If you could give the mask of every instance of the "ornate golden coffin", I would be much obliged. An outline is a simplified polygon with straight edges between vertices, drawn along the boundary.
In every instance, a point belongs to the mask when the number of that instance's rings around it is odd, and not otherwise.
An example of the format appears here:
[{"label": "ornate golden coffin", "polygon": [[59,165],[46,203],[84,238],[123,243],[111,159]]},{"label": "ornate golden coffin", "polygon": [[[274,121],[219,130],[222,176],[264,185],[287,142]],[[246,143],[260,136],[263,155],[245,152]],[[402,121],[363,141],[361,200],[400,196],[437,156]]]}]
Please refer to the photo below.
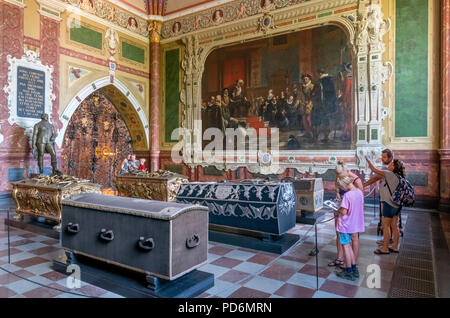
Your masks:
[{"label": "ornate golden coffin", "polygon": [[13,185],[12,196],[15,202],[16,206],[17,219],[22,219],[24,214],[30,215],[61,223],[62,200],[63,200],[75,194],[88,193],[101,193],[101,185],[92,183],[88,180],[84,180],[69,176],[64,175],[62,176],[49,176],[33,178],[11,183]]},{"label": "ornate golden coffin", "polygon": [[176,201],[176,195],[181,184],[189,183],[187,177],[168,171],[160,170],[155,172],[139,171],[116,176],[115,183],[119,196],[136,198],[160,201]]}]

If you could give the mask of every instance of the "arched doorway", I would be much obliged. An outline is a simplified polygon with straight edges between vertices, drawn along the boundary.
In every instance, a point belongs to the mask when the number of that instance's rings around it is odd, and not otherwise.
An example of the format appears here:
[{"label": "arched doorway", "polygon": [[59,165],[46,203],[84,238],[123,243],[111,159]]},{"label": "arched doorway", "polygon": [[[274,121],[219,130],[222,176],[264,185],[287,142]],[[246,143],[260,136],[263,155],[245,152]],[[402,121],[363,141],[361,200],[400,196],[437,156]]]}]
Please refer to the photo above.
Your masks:
[{"label": "arched doorway", "polygon": [[119,173],[121,163],[128,154],[132,153],[133,147],[133,142],[129,131],[121,114],[113,103],[102,90],[98,90],[89,95],[79,106],[73,114],[69,123],[63,139],[62,170],[66,174],[89,180],[102,185],[106,188],[111,188],[114,183],[114,177]]}]

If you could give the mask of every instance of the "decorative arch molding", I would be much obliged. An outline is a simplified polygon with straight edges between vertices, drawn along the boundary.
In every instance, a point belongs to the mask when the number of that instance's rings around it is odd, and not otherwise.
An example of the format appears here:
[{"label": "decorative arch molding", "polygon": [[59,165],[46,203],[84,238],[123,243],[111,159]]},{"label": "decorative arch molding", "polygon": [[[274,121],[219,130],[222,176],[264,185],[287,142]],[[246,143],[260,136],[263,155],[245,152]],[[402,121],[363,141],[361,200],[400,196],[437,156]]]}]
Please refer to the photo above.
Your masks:
[{"label": "decorative arch molding", "polygon": [[[194,150],[185,161],[190,167],[215,165],[218,169],[235,169],[245,166],[250,172],[267,173],[281,173],[288,168],[296,168],[299,172],[322,173],[335,167],[337,159],[345,159],[349,168],[370,173],[365,157],[375,159],[379,157],[383,148],[382,139],[384,132],[382,125],[388,114],[387,109],[384,105],[383,85],[391,76],[393,72],[392,64],[381,59],[385,50],[383,39],[384,34],[388,32],[390,27],[390,20],[384,20],[379,1],[371,0],[319,0],[317,1],[305,2],[297,6],[256,15],[236,23],[232,23],[179,37],[185,47],[184,54],[181,65],[183,72],[183,80],[180,100],[183,107],[183,119],[182,126],[188,134],[183,140],[189,148]],[[236,155],[241,158],[240,162],[227,163],[217,162],[202,162],[201,157],[194,152],[200,148],[194,143],[202,133],[201,121],[201,85],[206,59],[213,50],[230,45],[303,30],[328,25],[334,25],[340,27],[348,37],[348,43],[352,53],[353,76],[354,124],[357,140],[353,150],[307,150],[281,151],[269,154],[270,162],[260,161],[261,153],[251,154],[258,157],[257,163],[250,163],[244,159],[251,156],[248,152]]]},{"label": "decorative arch molding", "polygon": [[63,123],[63,127],[58,132],[56,140],[58,147],[62,146],[64,135],[72,116],[81,103],[92,93],[104,87],[111,85],[115,87],[128,99],[136,113],[144,129],[147,149],[149,145],[149,124],[143,109],[137,100],[127,87],[126,85],[116,78],[111,83],[111,78],[108,76],[96,80],[93,82],[87,85],[76,94],[69,103],[60,117],[61,122]]}]

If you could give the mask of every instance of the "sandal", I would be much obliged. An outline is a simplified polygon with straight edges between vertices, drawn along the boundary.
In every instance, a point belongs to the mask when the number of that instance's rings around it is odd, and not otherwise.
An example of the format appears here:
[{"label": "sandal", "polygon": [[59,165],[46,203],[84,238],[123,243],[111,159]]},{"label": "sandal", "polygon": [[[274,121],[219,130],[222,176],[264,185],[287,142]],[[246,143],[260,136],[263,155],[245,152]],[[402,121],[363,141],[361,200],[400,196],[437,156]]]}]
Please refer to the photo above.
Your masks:
[{"label": "sandal", "polygon": [[391,248],[389,248],[389,252],[394,253],[399,253],[399,250],[395,250]]},{"label": "sandal", "polygon": [[335,259],[335,260],[329,263],[328,266],[332,267],[333,266],[339,266],[344,264],[344,261],[339,259]]},{"label": "sandal", "polygon": [[374,254],[381,255],[391,254],[389,253],[391,252],[384,252],[379,249],[378,249],[374,251]]}]

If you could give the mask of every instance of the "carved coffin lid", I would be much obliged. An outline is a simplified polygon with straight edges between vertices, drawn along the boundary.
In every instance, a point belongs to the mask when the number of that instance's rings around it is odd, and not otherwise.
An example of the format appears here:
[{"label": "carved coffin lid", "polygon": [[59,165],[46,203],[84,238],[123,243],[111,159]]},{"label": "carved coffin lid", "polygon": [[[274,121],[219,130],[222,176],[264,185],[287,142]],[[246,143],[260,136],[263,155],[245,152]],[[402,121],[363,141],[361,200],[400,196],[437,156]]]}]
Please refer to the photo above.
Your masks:
[{"label": "carved coffin lid", "polygon": [[323,187],[322,178],[304,178],[300,179],[296,179],[292,181],[294,185],[295,191],[298,193],[310,193],[323,190]]},{"label": "carved coffin lid", "polygon": [[149,218],[164,220],[171,220],[184,213],[194,210],[202,210],[208,213],[208,208],[202,206],[150,200],[113,196],[109,196],[101,194],[90,193],[86,194],[75,195],[63,201],[63,205],[78,207],[89,209],[126,214]]},{"label": "carved coffin lid", "polygon": [[66,191],[72,188],[77,187],[84,186],[91,189],[97,187],[99,192],[101,189],[101,185],[89,182],[89,180],[79,180],[75,182],[71,181],[56,183],[52,183],[40,182],[35,179],[26,179],[24,180],[15,182],[11,182],[12,185],[16,187],[30,187],[39,189],[39,188],[43,189],[52,190],[61,190]]},{"label": "carved coffin lid", "polygon": [[[263,203],[271,205],[277,204],[280,199],[287,201],[292,199],[295,195],[293,191],[292,183],[281,182],[283,183],[256,180],[237,183],[233,182],[224,182],[220,183],[210,182],[193,182],[181,185],[177,195],[177,199],[188,198],[201,198],[208,201],[223,201],[230,202],[241,201],[251,203]],[[295,203],[295,198],[293,200]]]},{"label": "carved coffin lid", "polygon": [[173,172],[161,170],[154,172],[141,171],[143,170],[139,171],[138,171],[120,175],[116,176],[116,178],[121,179],[121,178],[125,179],[140,180],[145,179],[149,179],[157,181],[171,181],[180,178],[188,180],[186,176],[178,174]]}]

